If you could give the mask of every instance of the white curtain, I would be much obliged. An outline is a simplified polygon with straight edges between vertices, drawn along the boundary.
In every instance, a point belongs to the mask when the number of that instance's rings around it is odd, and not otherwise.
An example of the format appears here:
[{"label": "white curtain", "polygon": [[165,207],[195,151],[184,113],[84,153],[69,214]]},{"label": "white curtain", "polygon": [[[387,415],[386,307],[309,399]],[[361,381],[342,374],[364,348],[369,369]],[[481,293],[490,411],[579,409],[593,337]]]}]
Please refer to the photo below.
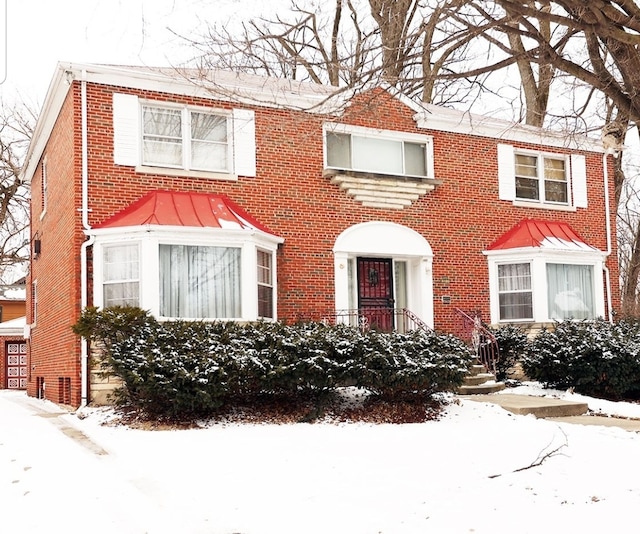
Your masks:
[{"label": "white curtain", "polygon": [[103,307],[122,305],[139,306],[139,248],[138,244],[106,246],[103,250]]},{"label": "white curtain", "polygon": [[575,319],[594,319],[593,279],[593,266],[584,265],[547,264],[547,277],[549,317],[554,320]]},{"label": "white curtain", "polygon": [[160,245],[160,315],[164,317],[201,319],[206,318],[241,318],[240,271],[240,248],[169,245]]},{"label": "white curtain", "polygon": [[530,264],[526,263],[520,264],[510,264],[498,265],[498,276],[500,320],[533,319],[533,313],[531,283],[531,273]]},{"label": "white curtain", "polygon": [[195,169],[224,171],[228,170],[228,158],[227,121],[226,117],[204,113],[191,112],[191,167]]},{"label": "white curtain", "polygon": [[353,169],[357,170],[398,175],[403,175],[403,146],[401,142],[389,140],[355,136],[352,136],[353,158]]},{"label": "white curtain", "polygon": [[151,165],[182,166],[182,114],[181,110],[150,107],[143,107],[143,163]]}]

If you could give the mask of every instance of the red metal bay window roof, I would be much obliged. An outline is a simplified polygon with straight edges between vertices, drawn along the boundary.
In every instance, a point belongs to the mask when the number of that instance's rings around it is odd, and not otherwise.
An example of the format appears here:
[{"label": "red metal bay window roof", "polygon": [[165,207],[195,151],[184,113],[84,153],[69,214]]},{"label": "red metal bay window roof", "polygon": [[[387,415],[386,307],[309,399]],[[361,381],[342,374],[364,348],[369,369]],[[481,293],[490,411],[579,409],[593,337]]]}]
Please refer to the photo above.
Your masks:
[{"label": "red metal bay window roof", "polygon": [[235,229],[258,230],[272,235],[276,235],[225,195],[193,192],[180,192],[156,190],[148,193],[108,219],[94,226],[95,229],[152,225]]},{"label": "red metal bay window roof", "polygon": [[560,250],[570,250],[597,251],[597,249],[588,244],[565,222],[547,221],[531,219],[524,219],[492,243],[487,250],[503,250],[532,247]]}]

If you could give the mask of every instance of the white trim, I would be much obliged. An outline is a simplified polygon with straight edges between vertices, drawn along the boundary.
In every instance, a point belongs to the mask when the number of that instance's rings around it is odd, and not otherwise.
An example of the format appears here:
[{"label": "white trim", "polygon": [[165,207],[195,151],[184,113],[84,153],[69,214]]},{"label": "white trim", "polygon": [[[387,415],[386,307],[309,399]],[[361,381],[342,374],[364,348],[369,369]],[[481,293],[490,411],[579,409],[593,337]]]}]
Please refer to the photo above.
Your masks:
[{"label": "white trim", "polygon": [[372,221],[351,226],[342,232],[336,240],[333,248],[334,256],[335,302],[336,310],[348,309],[354,301],[350,290],[355,291],[355,284],[350,284],[349,275],[349,263],[359,256],[389,258],[407,262],[407,307],[432,328],[434,324],[433,288],[432,272],[433,252],[428,242],[421,234],[410,228],[394,223],[382,221]]},{"label": "white trim", "polygon": [[114,163],[120,165],[135,166],[139,164],[141,160],[140,149],[141,138],[140,117],[140,108],[138,96],[119,93],[113,93],[113,123]]},{"label": "white trim", "polygon": [[233,152],[233,171],[238,175],[249,177],[256,177],[256,142],[255,113],[253,110],[241,109],[234,109],[232,115],[232,128],[233,134],[232,138]]},{"label": "white trim", "polygon": [[573,199],[573,205],[577,208],[588,208],[586,160],[585,155],[577,154],[571,154],[570,159],[570,164]]}]

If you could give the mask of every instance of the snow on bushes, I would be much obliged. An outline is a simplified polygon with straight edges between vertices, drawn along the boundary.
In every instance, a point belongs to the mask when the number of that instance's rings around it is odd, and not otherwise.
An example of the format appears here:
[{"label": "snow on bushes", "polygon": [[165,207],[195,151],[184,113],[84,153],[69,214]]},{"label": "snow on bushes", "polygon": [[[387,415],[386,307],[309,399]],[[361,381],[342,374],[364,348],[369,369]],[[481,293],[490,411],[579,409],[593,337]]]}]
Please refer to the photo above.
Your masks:
[{"label": "snow on bushes", "polygon": [[78,335],[103,343],[109,370],[123,380],[122,400],[150,414],[176,418],[210,414],[223,407],[261,395],[312,396],[320,401],[341,386],[355,386],[387,399],[430,396],[438,392],[455,390],[463,381],[472,358],[470,350],[462,341],[452,336],[418,330],[403,334],[361,330],[344,325],[331,326],[320,323],[287,324],[262,322],[242,324],[233,322],[159,322],[141,309],[124,307],[101,310],[87,308],[73,329]]}]

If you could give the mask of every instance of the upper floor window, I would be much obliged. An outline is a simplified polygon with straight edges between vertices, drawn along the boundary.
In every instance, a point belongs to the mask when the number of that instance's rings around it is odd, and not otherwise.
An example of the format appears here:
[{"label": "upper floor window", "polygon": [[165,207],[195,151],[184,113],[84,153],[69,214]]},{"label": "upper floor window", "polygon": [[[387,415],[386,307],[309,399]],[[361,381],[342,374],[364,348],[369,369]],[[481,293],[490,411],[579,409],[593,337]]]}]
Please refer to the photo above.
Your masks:
[{"label": "upper floor window", "polygon": [[162,168],[172,174],[229,179],[234,179],[238,176],[256,177],[255,112],[247,109],[222,109],[204,106],[183,106],[171,103],[143,100],[134,95],[113,93],[113,147],[115,164],[136,167],[139,172],[158,172],[156,168]]},{"label": "upper floor window", "polygon": [[370,129],[331,124],[327,126],[325,134],[326,164],[328,168],[389,175],[427,178],[434,174],[430,171],[431,141],[428,137],[415,134],[391,131],[381,131]]},{"label": "upper floor window", "polygon": [[569,202],[567,167],[565,159],[539,155],[523,154],[515,153],[515,172],[516,194],[517,199],[565,204]]},{"label": "upper floor window", "polygon": [[586,163],[585,156],[578,154],[564,155],[517,149],[510,145],[498,145],[498,162],[499,196],[501,200],[509,200],[522,205],[560,209],[573,209],[587,206]]},{"label": "upper floor window", "polygon": [[187,169],[221,172],[229,172],[229,131],[227,116],[186,109],[179,109],[145,105],[142,110],[143,137],[142,163],[145,165],[182,168]]}]

